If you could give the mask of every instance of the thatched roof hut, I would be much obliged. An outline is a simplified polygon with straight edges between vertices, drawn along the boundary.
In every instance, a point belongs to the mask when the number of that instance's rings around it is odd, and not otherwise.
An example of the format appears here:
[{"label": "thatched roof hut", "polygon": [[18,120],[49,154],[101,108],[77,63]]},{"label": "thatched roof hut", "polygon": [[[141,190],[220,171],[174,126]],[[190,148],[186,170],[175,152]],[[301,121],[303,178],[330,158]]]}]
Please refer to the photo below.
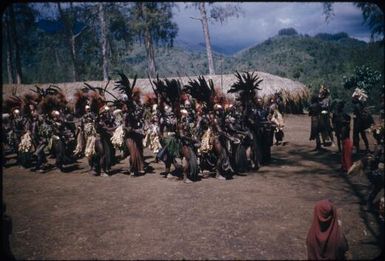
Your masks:
[{"label": "thatched roof hut", "polygon": [[[305,85],[299,82],[277,76],[267,73],[256,71],[257,75],[263,80],[260,85],[262,90],[258,92],[258,95],[263,97],[265,101],[267,100],[277,92],[281,92],[286,106],[286,112],[298,113],[302,111],[302,103],[308,100],[309,90]],[[227,93],[231,86],[236,80],[235,74],[227,74],[225,75],[205,76],[206,79],[212,79],[216,88],[223,89],[223,92]],[[3,99],[12,94],[12,88],[16,88],[17,95],[22,95],[26,92],[30,92],[30,89],[35,89],[35,85],[44,88],[48,87],[51,83],[37,84],[25,85],[7,84],[3,85]],[[84,82],[75,82],[71,83],[55,83],[55,85],[60,87],[66,95],[67,99],[71,101],[76,90],[84,87]],[[148,79],[137,79],[136,86],[140,87],[144,93],[147,92],[152,92],[151,84]],[[107,82],[101,81],[88,81],[86,82],[92,86],[99,87],[104,87]],[[181,80],[183,84],[187,84],[188,80],[196,78],[196,76],[190,77],[168,77]],[[115,94],[113,89],[114,81],[111,81],[108,88],[111,92]]]}]

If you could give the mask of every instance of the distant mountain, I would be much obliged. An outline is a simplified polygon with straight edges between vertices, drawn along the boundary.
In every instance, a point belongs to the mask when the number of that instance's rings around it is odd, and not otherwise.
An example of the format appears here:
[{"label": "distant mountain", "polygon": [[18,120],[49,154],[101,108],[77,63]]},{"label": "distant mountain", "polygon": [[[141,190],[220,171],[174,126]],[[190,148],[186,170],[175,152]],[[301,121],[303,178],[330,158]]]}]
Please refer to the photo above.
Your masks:
[{"label": "distant mountain", "polygon": [[[324,84],[330,88],[334,96],[348,95],[346,91],[342,88],[344,75],[350,76],[357,65],[368,65],[379,72],[384,72],[384,59],[383,46],[379,43],[368,43],[351,38],[345,33],[337,34],[320,34],[313,37],[306,35],[277,35],[261,43],[238,52],[233,55],[226,55],[222,53],[214,52],[215,69],[217,74],[232,73],[236,70],[240,71],[257,70],[288,78],[302,82],[310,87],[312,91],[318,91],[320,84]],[[160,76],[176,76],[177,72],[183,75],[207,74],[208,70],[206,52],[204,43],[194,45],[184,42],[177,42],[174,48],[156,48],[156,61]],[[127,53],[124,66],[128,70],[137,72],[141,76],[145,76],[147,63],[144,47],[136,46],[131,53]],[[224,51],[220,49],[216,51]]]},{"label": "distant mountain", "polygon": [[[187,51],[196,52],[206,52],[206,44],[202,42],[193,44],[182,40],[176,40],[174,44],[174,46],[184,49]],[[230,56],[234,54],[241,49],[242,49],[242,46],[238,46],[234,45],[230,46],[222,45],[218,45],[212,44],[212,49],[216,54],[221,55]]]},{"label": "distant mountain", "polygon": [[[351,38],[346,33],[330,34],[321,33],[314,36],[296,34],[288,35],[283,34],[272,37],[263,42],[239,51],[240,46],[229,46],[225,43],[213,45],[215,70],[217,74],[233,73],[237,71],[243,71],[258,70],[299,81],[309,86],[312,91],[318,91],[320,84],[324,84],[330,88],[333,96],[348,98],[349,92],[343,89],[343,76],[350,76],[356,66],[367,65],[380,72],[384,73],[384,43],[368,43]],[[23,73],[27,83],[68,81],[71,67],[68,50],[65,44],[59,41],[52,43],[48,41],[53,39],[40,40],[41,46],[33,52],[25,51]],[[204,43],[193,44],[176,39],[173,49],[159,46],[155,48],[155,59],[158,72],[160,77],[183,75],[190,75],[207,74],[208,70],[206,49]],[[114,41],[111,46],[112,57],[110,63],[111,75],[122,70],[130,76],[147,77],[147,57],[144,45],[135,44],[131,46],[127,45],[122,41]],[[102,75],[99,42],[90,30],[79,39],[77,52],[80,65],[80,79],[85,80],[100,80]],[[44,31],[53,33],[62,30],[62,24],[47,21],[39,21],[39,28]],[[7,74],[3,69],[3,80]]]},{"label": "distant mountain", "polygon": [[[343,88],[343,76],[350,76],[356,66],[367,65],[383,74],[384,72],[384,46],[382,42],[368,43],[351,38],[345,33],[339,33],[337,34],[319,34],[313,37],[306,35],[294,35],[290,36],[284,35],[275,36],[259,44],[236,53],[228,66],[229,70],[257,70],[266,72],[299,81],[309,86],[312,92],[318,91],[321,84],[323,84],[330,88],[333,96],[350,100],[348,96],[352,94]],[[374,90],[373,95],[370,99],[376,100],[376,93],[380,90]]]},{"label": "distant mountain", "polygon": [[[323,84],[330,88],[333,96],[349,100],[350,92],[343,89],[343,76],[350,76],[356,66],[367,65],[383,74],[384,70],[384,46],[382,42],[370,43],[351,38],[346,33],[330,34],[322,33],[312,37],[308,35],[277,35],[261,43],[242,50],[237,52],[233,55],[226,55],[215,53],[214,61],[217,74],[226,73],[232,73],[236,70],[241,71],[256,70],[265,72],[299,81],[309,86],[312,92],[318,92],[320,85]],[[207,73],[207,60],[205,51],[205,47],[202,43],[200,50],[197,46],[194,54],[182,49],[178,51],[185,53],[181,57],[186,57],[178,68],[185,67],[188,74],[196,74],[196,72],[203,72]],[[162,59],[163,65],[167,65],[169,71],[174,71],[168,61]],[[189,72],[189,68],[195,69]],[[375,95],[369,99],[375,99]]]},{"label": "distant mountain", "polygon": [[181,40],[175,40],[174,45],[176,47],[183,49],[187,51],[194,52],[200,52],[205,51],[205,45],[201,43],[199,43],[195,44],[191,43]]},{"label": "distant mountain", "polygon": [[231,67],[240,70],[255,68],[259,70],[301,81],[305,83],[317,85],[318,82],[330,82],[330,84],[340,84],[342,75],[351,73],[355,66],[359,65],[366,64],[382,72],[384,68],[383,57],[384,59],[383,46],[379,43],[367,43],[348,37],[345,33],[332,35],[330,34],[320,34],[313,37],[300,35],[286,36],[277,36],[270,38],[262,43],[236,53]]}]

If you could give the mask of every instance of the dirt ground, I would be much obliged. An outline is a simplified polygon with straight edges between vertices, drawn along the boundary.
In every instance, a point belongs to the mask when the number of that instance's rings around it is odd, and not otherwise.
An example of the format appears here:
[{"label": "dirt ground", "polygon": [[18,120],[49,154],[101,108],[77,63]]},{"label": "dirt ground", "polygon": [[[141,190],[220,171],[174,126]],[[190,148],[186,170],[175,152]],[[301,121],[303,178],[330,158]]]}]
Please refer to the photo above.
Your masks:
[{"label": "dirt ground", "polygon": [[13,166],[3,168],[3,200],[6,205],[6,214],[12,219],[12,231],[9,237],[9,245],[13,255],[18,259],[232,259],[286,259],[297,260],[306,258],[306,235],[312,221],[313,208],[316,201],[327,198],[332,199],[338,208],[353,259],[373,259],[380,254],[380,226],[376,214],[367,211],[366,202],[368,182],[364,176],[347,177],[338,172],[340,159],[336,147],[330,147],[322,152],[314,152],[315,143],[309,141],[310,118],[306,116],[286,115],[285,140],[289,143],[285,146],[274,146],[272,150],[273,160],[269,166],[264,166],[257,172],[225,181],[209,178],[190,184],[164,178],[160,173],[164,165],[153,163],[153,156],[146,159],[154,169],[153,173],[133,178],[123,173],[127,165],[127,159],[112,168],[114,175],[107,177],[94,177],[89,174],[86,160],[82,159],[72,167],[75,171],[63,173],[53,170],[43,174],[36,173]]}]

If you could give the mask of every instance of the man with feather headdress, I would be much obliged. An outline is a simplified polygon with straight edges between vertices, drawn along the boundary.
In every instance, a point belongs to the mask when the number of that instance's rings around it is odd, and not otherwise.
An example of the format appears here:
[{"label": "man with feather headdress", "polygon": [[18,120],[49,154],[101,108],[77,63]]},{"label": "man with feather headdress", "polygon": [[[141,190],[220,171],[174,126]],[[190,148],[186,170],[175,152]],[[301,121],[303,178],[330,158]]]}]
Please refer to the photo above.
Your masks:
[{"label": "man with feather headdress", "polygon": [[374,123],[373,119],[368,110],[366,106],[366,101],[368,97],[364,89],[356,88],[352,95],[353,113],[353,144],[356,149],[356,152],[359,153],[360,151],[360,144],[359,146],[360,141],[359,134],[364,141],[366,152],[369,152],[369,143],[365,131],[367,129]]},{"label": "man with feather headdress", "polygon": [[171,165],[175,167],[175,172],[177,172],[182,168],[181,164],[177,161],[181,156],[181,151],[182,145],[178,136],[177,126],[178,118],[179,120],[181,115],[180,108],[180,104],[181,86],[179,81],[173,80],[161,80],[157,77],[156,81],[150,82],[154,84],[153,87],[154,92],[157,97],[158,103],[157,107],[159,110],[159,120],[160,142],[162,146],[157,155],[156,156],[157,159],[164,162],[165,166],[165,172],[163,174],[168,178],[173,178],[174,176],[171,172]]},{"label": "man with feather headdress", "polygon": [[115,130],[114,117],[110,110],[110,108],[107,104],[105,93],[108,92],[107,88],[109,81],[104,88],[98,87],[93,87],[85,83],[86,87],[82,91],[83,93],[76,94],[77,100],[75,103],[75,111],[77,111],[81,117],[80,126],[78,127],[77,142],[77,146],[74,152],[75,155],[81,155],[84,150],[84,155],[87,157],[90,169],[92,175],[96,176],[99,175],[107,177],[110,173],[111,167],[115,162],[115,150],[111,141],[112,133]]},{"label": "man with feather headdress", "polygon": [[238,99],[244,110],[242,115],[246,115],[246,124],[252,135],[251,157],[253,166],[258,169],[261,163],[266,164],[270,161],[270,150],[272,143],[272,132],[270,123],[267,118],[267,113],[262,106],[262,99],[257,96],[257,91],[260,90],[259,85],[262,81],[258,76],[247,72],[242,75],[236,72],[237,81],[233,84],[228,92],[231,93],[238,93]]},{"label": "man with feather headdress", "polygon": [[326,87],[323,85],[321,85],[318,96],[319,103],[321,108],[321,112],[319,116],[319,130],[321,135],[322,141],[324,146],[328,146],[332,145],[333,141],[333,136],[331,123],[330,112],[331,99],[330,98],[330,90]]},{"label": "man with feather headdress", "polygon": [[33,114],[36,114],[36,104],[33,99],[36,98],[28,93],[19,98],[14,91],[12,96],[8,97],[4,102],[4,106],[3,109],[5,112],[9,112],[10,117],[9,128],[7,135],[9,144],[12,151],[17,153],[17,163],[23,167],[28,168],[31,166],[32,158],[32,153],[36,145],[33,140],[32,127]]},{"label": "man with feather headdress", "polygon": [[126,145],[129,153],[129,171],[132,176],[136,176],[145,174],[144,165],[143,147],[144,129],[144,122],[143,115],[144,111],[141,102],[141,93],[139,88],[135,88],[136,80],[136,75],[132,83],[128,80],[127,76],[122,73],[120,73],[121,80],[116,82],[116,88],[120,93],[125,95],[125,99],[123,109],[123,126],[124,132]]},{"label": "man with feather headdress", "polygon": [[202,171],[206,169],[210,171],[216,169],[216,178],[222,180],[230,177],[234,172],[231,166],[228,152],[226,148],[227,139],[231,139],[225,130],[224,123],[224,106],[225,101],[224,96],[215,90],[213,81],[211,79],[207,82],[202,75],[197,78],[199,79],[192,80],[190,79],[184,90],[193,97],[198,105],[197,119],[196,134],[197,135],[196,139],[201,141],[198,149],[198,153],[201,170]]},{"label": "man with feather headdress", "polygon": [[269,114],[269,118],[273,125],[274,129],[274,134],[276,142],[275,144],[278,145],[282,144],[282,145],[286,144],[283,142],[284,134],[283,130],[284,128],[284,121],[282,112],[283,104],[282,98],[280,92],[275,92],[274,97],[270,99]]},{"label": "man with feather headdress", "polygon": [[160,129],[159,122],[158,107],[157,100],[155,94],[145,94],[144,99],[144,103],[145,111],[144,115],[145,125],[144,129],[146,134],[143,143],[144,147],[148,147],[155,155],[158,153],[161,148],[160,139]]},{"label": "man with feather headdress", "polygon": [[37,162],[35,170],[43,171],[42,163],[46,162],[44,152],[47,147],[54,157],[56,166],[60,171],[64,171],[64,165],[72,162],[69,150],[70,146],[74,144],[74,129],[68,120],[67,115],[69,115],[69,111],[67,107],[68,103],[65,96],[60,87],[54,86],[50,86],[45,89],[40,88],[36,85],[36,91],[33,91],[38,94],[38,102],[37,109],[41,116],[33,123],[37,126],[36,130],[37,134],[35,134],[37,146],[35,153],[37,157]]}]

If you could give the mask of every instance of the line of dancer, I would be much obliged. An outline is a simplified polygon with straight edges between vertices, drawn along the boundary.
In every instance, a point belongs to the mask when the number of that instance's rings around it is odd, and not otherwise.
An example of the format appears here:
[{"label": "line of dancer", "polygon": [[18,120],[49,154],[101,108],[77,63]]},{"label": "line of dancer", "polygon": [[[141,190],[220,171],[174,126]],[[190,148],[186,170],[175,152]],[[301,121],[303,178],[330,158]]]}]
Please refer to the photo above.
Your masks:
[{"label": "line of dancer", "polygon": [[[71,164],[84,157],[88,160],[89,170],[94,175],[109,176],[114,165],[128,156],[128,173],[132,176],[142,176],[151,169],[150,164],[146,162],[143,151],[145,147],[151,149],[155,162],[164,162],[164,170],[161,174],[168,178],[179,178],[188,183],[204,177],[214,176],[219,180],[231,179],[233,175],[246,173],[251,170],[257,170],[271,161],[271,148],[275,136],[277,146],[283,143],[283,118],[280,111],[282,98],[276,93],[265,107],[262,98],[258,95],[259,85],[262,80],[255,74],[235,72],[237,80],[228,91],[234,95],[230,97],[214,87],[213,81],[200,76],[195,80],[190,79],[186,85],[182,85],[180,80],[172,79],[149,79],[154,92],[142,94],[140,88],[136,87],[136,76],[131,83],[123,73],[119,74],[121,79],[115,83],[114,92],[108,89],[109,81],[105,87],[94,87],[85,83],[85,87],[76,91],[71,103],[58,86],[51,86],[46,89],[37,87],[21,97],[15,93],[4,101],[3,113],[3,143],[8,149],[8,153],[17,153],[17,164],[32,171],[45,172],[50,169],[46,156],[55,158],[56,168],[64,172],[68,171],[66,165]],[[3,160],[7,159],[3,150]]]}]

